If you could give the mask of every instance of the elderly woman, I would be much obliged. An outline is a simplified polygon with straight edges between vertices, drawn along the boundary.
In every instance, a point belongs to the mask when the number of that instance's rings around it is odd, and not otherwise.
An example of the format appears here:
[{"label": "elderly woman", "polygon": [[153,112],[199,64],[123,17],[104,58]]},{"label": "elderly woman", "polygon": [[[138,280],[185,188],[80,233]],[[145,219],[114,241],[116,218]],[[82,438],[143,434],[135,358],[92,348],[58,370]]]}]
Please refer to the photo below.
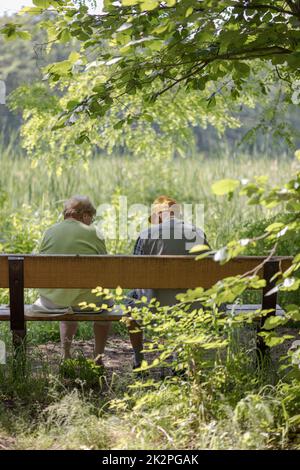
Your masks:
[{"label": "elderly woman", "polygon": [[[92,223],[96,212],[96,210],[87,196],[74,196],[65,202],[63,213],[64,220],[50,227],[45,233],[43,237],[40,249],[40,253],[47,254],[75,254],[88,255],[107,254],[106,249],[105,242],[96,228]],[[80,310],[79,305],[82,302],[99,304],[99,297],[96,297],[89,289],[40,289],[39,293],[40,297],[36,303],[48,311],[71,307],[76,311]],[[95,355],[97,364],[102,364],[102,357],[105,347],[111,324],[110,322],[102,322],[98,321],[94,323],[95,347]],[[77,322],[70,321],[66,322],[60,322],[60,331],[62,348],[65,359],[70,358],[71,344],[77,329]],[[101,299],[101,304],[104,302],[110,306],[112,306],[114,302]]]}]

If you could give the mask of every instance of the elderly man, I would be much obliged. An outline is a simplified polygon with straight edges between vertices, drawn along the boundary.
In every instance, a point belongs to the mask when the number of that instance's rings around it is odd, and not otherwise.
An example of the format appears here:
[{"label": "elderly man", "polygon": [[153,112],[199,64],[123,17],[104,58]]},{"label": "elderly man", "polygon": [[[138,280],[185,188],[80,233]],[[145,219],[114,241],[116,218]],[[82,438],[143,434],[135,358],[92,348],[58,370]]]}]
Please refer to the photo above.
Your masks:
[{"label": "elderly man", "polygon": [[[47,254],[74,254],[89,255],[106,254],[106,249],[105,242],[96,228],[92,223],[96,210],[88,197],[82,196],[74,196],[65,202],[63,214],[64,220],[50,227],[44,234],[40,249],[40,253]],[[76,311],[80,310],[79,304],[83,302],[99,304],[99,298],[87,289],[39,289],[40,298],[36,304],[40,305],[48,311],[71,307]],[[97,364],[102,364],[102,357],[110,328],[111,322],[94,322],[95,348],[95,356]],[[65,359],[70,358],[71,344],[77,329],[77,322],[60,322],[60,331],[62,348]],[[114,302],[101,299],[100,304],[105,303],[111,307]]]},{"label": "elderly man", "polygon": [[[141,232],[135,244],[134,251],[134,255],[188,255],[192,246],[201,244],[209,246],[205,233],[199,228],[184,221],[181,217],[180,207],[176,200],[164,195],[162,195],[154,200],[149,221],[151,225],[149,228]],[[161,306],[169,306],[173,305],[177,302],[176,295],[183,291],[172,289],[136,289],[130,293],[132,299],[127,303],[132,306],[137,300],[144,296],[149,300],[154,297],[159,301]],[[142,348],[143,350],[143,336],[141,331],[132,333],[130,337],[135,356],[135,366],[138,367],[143,359]],[[136,322],[132,322],[131,328],[136,331],[138,328]]]}]

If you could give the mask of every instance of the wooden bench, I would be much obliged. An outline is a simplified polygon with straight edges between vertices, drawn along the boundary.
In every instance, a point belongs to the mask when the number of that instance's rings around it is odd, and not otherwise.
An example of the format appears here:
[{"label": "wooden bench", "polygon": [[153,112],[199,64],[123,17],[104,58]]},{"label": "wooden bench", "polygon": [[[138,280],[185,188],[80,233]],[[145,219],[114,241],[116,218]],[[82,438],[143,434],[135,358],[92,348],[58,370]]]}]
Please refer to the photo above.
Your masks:
[{"label": "wooden bench", "polygon": [[[15,255],[1,254],[0,259],[0,288],[9,288],[10,300],[10,306],[0,308],[0,320],[9,321],[15,347],[26,337],[26,321],[91,321],[106,320],[119,321],[122,317],[121,313],[81,313],[57,315],[51,317],[42,315],[28,316],[24,313],[24,288],[83,288],[92,289],[98,286],[110,288],[153,288],[180,289],[184,290],[197,287],[210,288],[214,283],[227,277],[250,272],[260,264],[259,274],[266,280],[267,286],[263,289],[262,302],[262,309],[271,309],[278,314],[283,313],[277,303],[277,293],[268,296],[264,295],[275,285],[271,278],[277,271],[287,269],[291,264],[292,257],[275,257],[268,260],[263,257],[238,257],[223,265],[216,263],[211,257],[196,262],[194,256],[112,256],[36,255]],[[238,311],[248,311],[257,309],[261,305],[240,305],[233,307]],[[228,306],[229,312],[233,306]]]}]

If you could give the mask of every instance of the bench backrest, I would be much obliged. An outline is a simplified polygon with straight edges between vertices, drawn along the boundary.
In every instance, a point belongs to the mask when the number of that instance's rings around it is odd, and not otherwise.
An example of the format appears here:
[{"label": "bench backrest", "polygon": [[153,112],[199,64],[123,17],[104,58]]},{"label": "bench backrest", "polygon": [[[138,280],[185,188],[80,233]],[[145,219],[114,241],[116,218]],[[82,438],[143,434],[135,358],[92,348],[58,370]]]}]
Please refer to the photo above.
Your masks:
[{"label": "bench backrest", "polygon": [[[94,288],[98,286],[112,288],[119,286],[126,288],[180,288],[184,289],[198,287],[209,288],[217,281],[229,276],[250,272],[265,261],[265,257],[244,256],[236,258],[223,265],[216,262],[211,258],[196,261],[194,256],[113,256],[107,255],[99,256],[49,255],[0,255],[0,288],[10,288],[10,277],[14,269],[21,269],[23,274],[24,288]],[[291,265],[292,257],[273,257],[258,271],[261,276],[267,277],[267,268],[272,267],[271,271],[280,269],[285,270]]]}]

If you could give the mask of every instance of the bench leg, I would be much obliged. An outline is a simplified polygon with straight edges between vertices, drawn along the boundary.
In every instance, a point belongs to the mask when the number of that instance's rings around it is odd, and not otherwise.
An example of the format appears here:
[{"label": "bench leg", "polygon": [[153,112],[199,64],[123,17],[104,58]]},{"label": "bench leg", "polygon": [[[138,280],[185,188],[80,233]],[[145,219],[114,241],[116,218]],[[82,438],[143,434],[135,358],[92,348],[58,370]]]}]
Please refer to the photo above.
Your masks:
[{"label": "bench leg", "polygon": [[25,366],[26,346],[26,325],[24,315],[24,269],[23,264],[24,258],[20,257],[12,257],[14,256],[8,258],[9,268],[9,280],[10,302],[10,327],[12,334],[14,353],[14,358],[23,367]]},{"label": "bench leg", "polygon": [[13,346],[15,351],[22,349],[25,350],[26,348],[26,328],[22,330],[12,330],[12,334]]},{"label": "bench leg", "polygon": [[12,330],[13,352],[13,372],[16,377],[20,376],[25,375],[26,367],[26,329],[22,330]]},{"label": "bench leg", "polygon": [[[262,337],[257,335],[256,348],[256,365],[260,370],[265,362],[265,361],[269,354],[269,348],[265,343]],[[260,325],[257,329],[257,333],[261,331],[261,328]]]},{"label": "bench leg", "polygon": [[[264,317],[260,319],[257,329],[257,333],[263,331],[263,325],[266,319],[267,318],[276,314],[277,296],[276,292],[270,295],[266,295],[271,289],[275,287],[276,280],[271,280],[274,275],[279,271],[279,261],[268,261],[264,266],[264,271],[263,276],[266,281],[266,285],[263,290],[262,297],[262,309],[266,310],[269,309],[273,309],[275,312],[271,312]],[[258,366],[261,366],[269,352],[269,347],[265,343],[262,337],[257,335],[257,339],[256,343],[257,347],[257,360]]]}]

